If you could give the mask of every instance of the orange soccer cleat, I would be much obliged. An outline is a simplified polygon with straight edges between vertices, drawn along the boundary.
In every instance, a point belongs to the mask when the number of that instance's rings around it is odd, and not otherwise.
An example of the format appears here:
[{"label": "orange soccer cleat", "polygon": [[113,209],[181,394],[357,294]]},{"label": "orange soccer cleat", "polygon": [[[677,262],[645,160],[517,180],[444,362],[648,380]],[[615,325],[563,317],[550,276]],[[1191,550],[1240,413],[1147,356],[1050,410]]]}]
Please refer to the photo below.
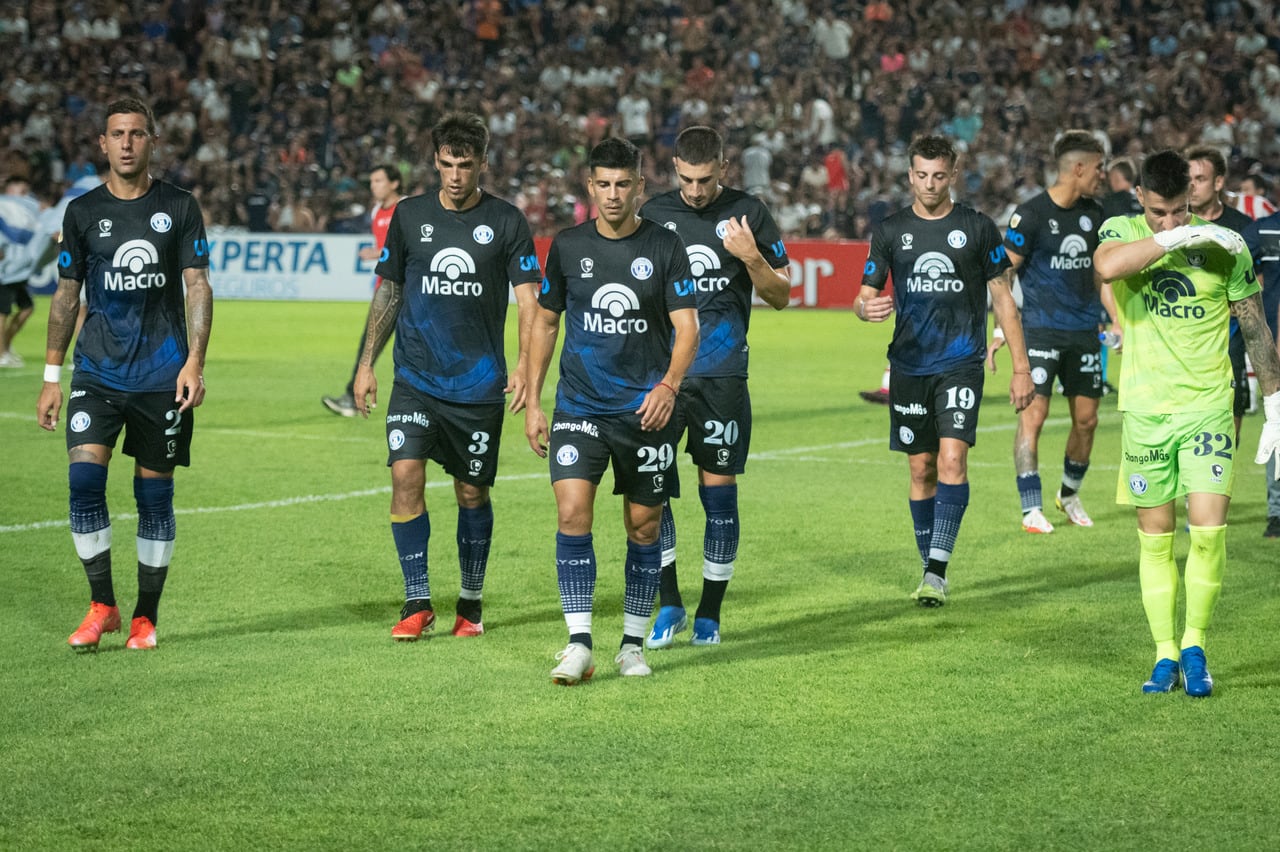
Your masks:
[{"label": "orange soccer cleat", "polygon": [[125,647],[136,650],[152,650],[156,648],[156,627],[146,616],[132,619],[129,638]]},{"label": "orange soccer cleat", "polygon": [[435,613],[431,610],[422,610],[406,617],[399,621],[392,630],[392,638],[397,641],[417,641],[424,633],[428,633],[433,629],[436,618]]},{"label": "orange soccer cleat", "polygon": [[101,637],[105,633],[119,632],[121,625],[121,620],[118,607],[110,606],[97,602],[91,602],[89,612],[74,633],[69,637],[68,642],[76,651],[96,651]]},{"label": "orange soccer cleat", "polygon": [[457,615],[452,631],[452,635],[460,637],[473,637],[482,635],[484,631],[483,623],[479,621],[473,622],[461,615]]}]

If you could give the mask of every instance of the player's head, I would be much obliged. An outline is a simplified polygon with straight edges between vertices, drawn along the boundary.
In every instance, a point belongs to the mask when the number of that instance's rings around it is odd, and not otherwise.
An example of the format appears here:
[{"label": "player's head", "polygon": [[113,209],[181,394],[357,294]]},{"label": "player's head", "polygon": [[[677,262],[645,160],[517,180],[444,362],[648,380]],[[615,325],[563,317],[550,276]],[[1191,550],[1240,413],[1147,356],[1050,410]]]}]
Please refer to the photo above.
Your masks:
[{"label": "player's head", "polygon": [[1240,184],[1240,193],[1243,195],[1267,196],[1270,189],[1270,185],[1266,178],[1259,174],[1251,173],[1243,177]]},{"label": "player's head", "polygon": [[1103,162],[1105,151],[1099,139],[1090,131],[1078,129],[1065,130],[1054,143],[1052,154],[1057,167],[1059,183],[1072,183],[1083,196],[1093,196],[1098,192],[1103,176]]},{"label": "player's head", "polygon": [[639,196],[643,193],[644,180],[640,173],[641,165],[641,151],[628,141],[620,138],[608,138],[596,145],[590,152],[588,162],[589,169],[588,190],[599,211],[599,216],[615,229],[637,214]]},{"label": "player's head", "polygon": [[1137,172],[1131,158],[1121,157],[1111,161],[1107,168],[1108,183],[1111,191],[1118,192],[1132,189],[1136,183]]},{"label": "player's head", "polygon": [[714,129],[704,126],[692,126],[684,130],[677,136],[673,161],[682,198],[690,207],[701,209],[716,199],[720,191],[720,183],[726,163],[723,151],[723,140]]},{"label": "player's head", "polygon": [[400,194],[401,176],[399,169],[392,165],[383,164],[374,167],[370,173],[369,185],[374,202],[380,205],[385,204],[388,200],[396,197]]},{"label": "player's head", "polygon": [[129,179],[144,173],[148,170],[156,136],[154,116],[150,108],[138,98],[126,97],[110,103],[107,108],[105,129],[99,140],[101,150],[107,157],[110,171],[119,177]]},{"label": "player's head", "polygon": [[1199,215],[1209,211],[1219,199],[1225,182],[1227,163],[1221,151],[1214,146],[1193,146],[1184,153],[1188,162],[1190,178],[1189,202],[1191,210]]},{"label": "player's head", "polygon": [[951,141],[944,137],[931,135],[919,137],[912,142],[907,151],[910,163],[909,176],[910,185],[917,204],[930,212],[950,203],[950,188],[956,173],[957,152]]},{"label": "player's head", "polygon": [[451,113],[443,118],[432,130],[432,140],[434,147],[434,165],[440,175],[442,200],[455,208],[467,206],[477,196],[480,179],[487,166],[486,157],[489,134],[483,118],[473,113]]},{"label": "player's head", "polygon": [[14,174],[9,176],[5,179],[4,186],[4,194],[12,196],[24,196],[30,194],[30,182],[26,177]]},{"label": "player's head", "polygon": [[1186,224],[1189,218],[1190,172],[1187,161],[1176,150],[1166,149],[1146,157],[1143,162],[1137,197],[1143,208],[1146,221],[1153,232],[1165,231]]}]

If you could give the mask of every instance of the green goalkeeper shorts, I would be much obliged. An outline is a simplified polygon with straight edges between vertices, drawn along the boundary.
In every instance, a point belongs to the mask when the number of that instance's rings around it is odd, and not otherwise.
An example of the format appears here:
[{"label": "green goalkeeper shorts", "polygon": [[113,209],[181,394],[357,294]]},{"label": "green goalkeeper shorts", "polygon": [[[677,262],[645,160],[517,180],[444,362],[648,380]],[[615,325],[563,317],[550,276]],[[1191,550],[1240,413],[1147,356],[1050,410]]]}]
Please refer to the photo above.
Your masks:
[{"label": "green goalkeeper shorts", "polygon": [[1122,457],[1117,487],[1117,503],[1149,508],[1163,505],[1189,493],[1204,493],[1230,496],[1233,477],[1233,458],[1235,451],[1234,423],[1231,409],[1218,411],[1200,411],[1172,414],[1152,414],[1122,411]]}]

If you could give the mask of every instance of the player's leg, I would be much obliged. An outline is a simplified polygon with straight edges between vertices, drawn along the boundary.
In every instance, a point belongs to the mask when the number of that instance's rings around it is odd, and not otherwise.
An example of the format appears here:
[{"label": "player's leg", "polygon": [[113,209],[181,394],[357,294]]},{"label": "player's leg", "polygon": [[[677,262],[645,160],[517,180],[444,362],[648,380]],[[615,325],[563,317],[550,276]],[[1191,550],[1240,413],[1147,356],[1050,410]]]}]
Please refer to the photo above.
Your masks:
[{"label": "player's leg", "polygon": [[676,562],[676,532],[669,500],[663,507],[660,523],[659,541],[661,553],[661,571],[658,594],[659,598],[658,615],[645,642],[646,646],[652,649],[668,648],[674,641],[675,636],[687,629],[688,620],[679,589]]},{"label": "player's leg", "polygon": [[1142,601],[1151,634],[1156,647],[1156,663],[1151,675],[1141,688],[1148,693],[1166,693],[1179,686],[1180,654],[1175,638],[1175,624],[1178,588],[1178,571],[1173,552],[1174,505],[1171,501],[1159,506],[1138,508],[1139,576]]},{"label": "player's leg", "polygon": [[112,446],[96,444],[82,444],[69,449],[69,516],[74,546],[83,566],[90,590],[90,608],[82,623],[67,641],[75,650],[96,650],[101,634],[119,631],[121,623],[113,586],[111,556],[112,530],[106,496],[108,466],[112,453]]},{"label": "player's leg", "polygon": [[12,350],[13,340],[23,327],[34,311],[34,304],[25,282],[15,285],[15,302],[18,309],[8,316],[3,324],[3,340],[0,346],[0,352],[7,352],[11,358],[19,365],[24,363],[22,358]]},{"label": "player's leg", "polygon": [[12,315],[13,305],[16,293],[15,285],[0,284],[0,367],[21,367],[23,363],[11,354],[8,348],[6,330]]},{"label": "player's leg", "polygon": [[1268,522],[1263,534],[1264,538],[1280,538],[1280,480],[1276,480],[1276,461],[1273,454],[1268,460],[1265,468],[1266,472],[1266,501]]},{"label": "player's leg", "polygon": [[458,503],[457,540],[461,579],[456,621],[453,631],[454,635],[473,636],[483,634],[482,609],[482,594],[492,536],[494,515],[488,487],[469,484],[455,479],[455,493]]},{"label": "player's leg", "polygon": [[702,594],[695,615],[693,644],[710,644],[713,636],[718,640],[721,617],[721,606],[730,581],[733,577],[740,535],[740,529],[736,475],[722,475],[700,470],[699,496],[705,511],[703,581]]},{"label": "player's leg", "polygon": [[1042,483],[1038,468],[1038,442],[1051,405],[1049,396],[1037,393],[1029,405],[1018,414],[1018,422],[1014,442],[1014,454],[1016,481],[1021,507],[1023,529],[1028,532],[1044,534],[1053,532],[1053,527],[1043,514]]},{"label": "player's leg", "polygon": [[924,583],[941,592],[941,598],[927,599],[924,595],[917,598],[923,605],[943,605],[948,587],[947,572],[962,520],[969,502],[969,485],[967,479],[967,454],[969,446],[965,441],[954,438],[941,438],[936,464],[937,485],[935,495],[934,519]]},{"label": "player's leg", "polygon": [[440,463],[453,478],[458,509],[456,539],[461,577],[459,597],[453,634],[457,636],[475,636],[483,633],[481,601],[493,530],[494,514],[490,497],[490,488],[496,477],[504,412],[504,405],[453,405],[437,401],[433,406],[439,423],[440,435],[429,456]]},{"label": "player's leg", "polygon": [[367,325],[362,326],[361,335],[351,375],[342,395],[338,396],[322,396],[322,404],[332,412],[340,416],[353,417],[357,413],[354,397],[354,383],[360,360],[363,354],[367,341]]},{"label": "player's leg", "polygon": [[1056,505],[1075,526],[1092,527],[1093,522],[1083,507],[1078,494],[1089,466],[1098,419],[1099,400],[1102,394],[1101,370],[1091,333],[1082,334],[1079,342],[1065,350],[1063,354],[1062,380],[1070,411],[1072,422],[1064,453],[1062,482],[1056,498]]},{"label": "player's leg", "polygon": [[909,463],[909,509],[913,521],[914,537],[920,558],[921,575],[927,570],[930,539],[932,535],[937,482],[936,454],[937,448],[936,426],[929,414],[931,402],[926,378],[910,376],[894,373],[890,380],[890,450],[907,454]]},{"label": "player's leg", "polygon": [[428,547],[431,530],[430,519],[425,504],[425,459],[396,459],[391,463],[392,495],[390,510],[391,529],[403,577],[405,602],[402,607],[399,621],[392,630],[393,640],[414,641],[433,628],[435,620],[429,582]]},{"label": "player's leg", "polygon": [[660,532],[662,505],[652,506],[636,503],[624,495],[623,515],[627,538],[627,552],[624,577],[623,634],[615,660],[622,676],[644,676],[652,673],[645,660],[641,648],[662,573]]}]

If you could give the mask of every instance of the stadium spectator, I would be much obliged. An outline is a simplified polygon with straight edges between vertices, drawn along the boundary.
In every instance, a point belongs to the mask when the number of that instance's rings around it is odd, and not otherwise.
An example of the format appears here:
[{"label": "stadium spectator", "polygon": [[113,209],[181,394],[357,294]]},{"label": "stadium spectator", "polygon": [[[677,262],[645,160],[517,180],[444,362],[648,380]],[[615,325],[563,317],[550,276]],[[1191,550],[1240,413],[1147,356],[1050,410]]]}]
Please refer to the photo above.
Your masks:
[{"label": "stadium spectator", "polygon": [[[1245,228],[1243,235],[1263,287],[1263,311],[1274,341],[1280,346],[1280,213],[1274,213],[1252,223]],[[1267,524],[1263,534],[1266,538],[1280,538],[1280,478],[1277,478],[1276,459],[1269,457],[1267,461]]]},{"label": "stadium spectator", "polygon": [[[1233,231],[1194,220],[1189,211],[1190,175],[1188,164],[1176,151],[1165,150],[1144,159],[1138,195],[1145,212],[1139,216],[1112,218],[1103,223],[1094,267],[1103,280],[1111,282],[1127,339],[1121,370],[1119,404],[1122,415],[1122,456],[1118,500],[1136,506],[1140,548],[1139,577],[1144,608],[1156,647],[1156,664],[1142,691],[1166,694],[1181,685],[1191,697],[1209,696],[1214,685],[1205,660],[1205,637],[1219,596],[1226,559],[1226,518],[1232,488],[1231,367],[1225,352],[1227,315],[1237,317],[1257,373],[1267,416],[1255,461],[1263,464],[1280,450],[1280,367],[1243,239]],[[1185,567],[1185,628],[1180,643],[1175,641],[1178,571],[1174,558],[1175,498],[1185,493],[1191,544]],[[1151,300],[1152,289],[1164,297]]]},{"label": "stadium spectator", "polygon": [[1258,173],[1248,173],[1240,181],[1239,190],[1234,199],[1234,208],[1243,213],[1251,219],[1259,219],[1276,212],[1276,205],[1267,197],[1270,190],[1270,180]]}]

